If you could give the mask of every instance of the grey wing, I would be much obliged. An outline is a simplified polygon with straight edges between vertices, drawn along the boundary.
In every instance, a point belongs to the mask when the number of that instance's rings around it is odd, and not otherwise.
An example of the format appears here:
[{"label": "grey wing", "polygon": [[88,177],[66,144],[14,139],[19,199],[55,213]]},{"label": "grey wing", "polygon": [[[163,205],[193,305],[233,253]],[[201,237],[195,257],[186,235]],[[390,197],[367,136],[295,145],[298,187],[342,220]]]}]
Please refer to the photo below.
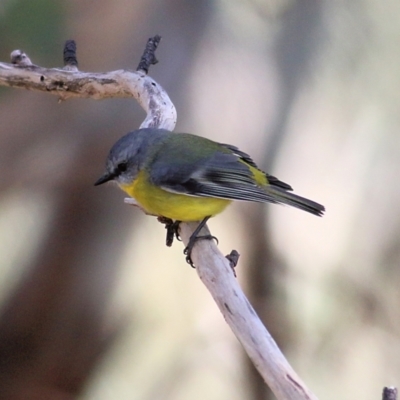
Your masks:
[{"label": "grey wing", "polygon": [[[245,153],[225,153],[217,151],[212,156],[194,161],[176,163],[172,165],[165,162],[160,158],[152,165],[150,177],[154,184],[168,191],[176,193],[189,195],[189,196],[222,198],[232,200],[242,200],[262,202],[277,202],[265,190],[256,184],[252,172],[244,163],[239,161],[239,158],[251,165],[257,167]],[[228,148],[233,151],[238,150],[232,146]],[[242,156],[248,157],[247,159]]]}]

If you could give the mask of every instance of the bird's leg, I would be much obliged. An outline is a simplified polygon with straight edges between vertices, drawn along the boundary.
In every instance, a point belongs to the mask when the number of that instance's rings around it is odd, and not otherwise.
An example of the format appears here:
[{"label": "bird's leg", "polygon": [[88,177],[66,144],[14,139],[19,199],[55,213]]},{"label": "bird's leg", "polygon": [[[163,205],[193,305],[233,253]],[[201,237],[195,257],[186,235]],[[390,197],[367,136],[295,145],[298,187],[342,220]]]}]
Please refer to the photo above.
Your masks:
[{"label": "bird's leg", "polygon": [[175,237],[180,241],[181,239],[179,235],[179,227],[180,221],[174,221],[171,219],[162,216],[158,216],[160,217],[157,217],[158,221],[164,224],[167,231],[166,238],[166,246],[171,247],[173,243],[173,241]]},{"label": "bird's leg", "polygon": [[186,262],[193,268],[195,268],[194,264],[191,258],[191,253],[195,244],[198,240],[216,240],[217,244],[218,243],[218,239],[210,234],[199,236],[198,235],[202,228],[204,227],[208,220],[211,216],[207,216],[201,221],[196,229],[192,234],[189,239],[189,240],[188,244],[184,250],[184,254],[186,255]]}]

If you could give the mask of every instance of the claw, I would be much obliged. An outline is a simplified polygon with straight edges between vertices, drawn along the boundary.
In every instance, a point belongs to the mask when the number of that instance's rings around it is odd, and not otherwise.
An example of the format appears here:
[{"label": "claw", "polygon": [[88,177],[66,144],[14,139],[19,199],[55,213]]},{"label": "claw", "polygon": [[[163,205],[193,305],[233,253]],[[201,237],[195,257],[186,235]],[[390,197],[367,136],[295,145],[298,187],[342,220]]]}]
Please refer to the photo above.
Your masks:
[{"label": "claw", "polygon": [[166,231],[167,229],[166,238],[166,246],[171,247],[173,243],[175,236],[178,241],[182,241],[179,235],[179,227],[180,221],[174,221],[168,218],[162,216],[158,216],[160,217],[157,217],[158,221],[165,225]]},{"label": "claw", "polygon": [[198,236],[198,235],[201,230],[205,225],[210,217],[210,215],[202,220],[196,229],[192,234],[190,237],[188,244],[185,248],[183,253],[186,255],[186,262],[193,268],[195,268],[194,264],[191,258],[191,253],[195,244],[198,240],[215,240],[218,245],[218,240],[216,237],[209,234],[207,235]]}]

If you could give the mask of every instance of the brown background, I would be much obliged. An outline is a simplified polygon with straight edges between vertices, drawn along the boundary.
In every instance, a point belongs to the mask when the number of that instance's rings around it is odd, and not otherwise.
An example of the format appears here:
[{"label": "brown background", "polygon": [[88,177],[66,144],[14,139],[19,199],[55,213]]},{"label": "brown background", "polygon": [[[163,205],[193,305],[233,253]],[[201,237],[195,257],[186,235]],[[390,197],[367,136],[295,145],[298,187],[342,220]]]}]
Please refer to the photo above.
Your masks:
[{"label": "brown background", "polygon": [[[151,75],[167,90],[178,111],[177,131],[187,131],[239,146],[269,172],[292,185],[296,192],[326,205],[327,215],[321,219],[285,207],[237,204],[208,224],[225,254],[235,247],[242,255],[237,272],[246,292],[292,364],[321,400],[378,399],[383,385],[400,384],[400,294],[399,132],[400,76],[398,1],[327,2],[312,0],[290,1],[234,1],[46,0],[3,0],[0,4],[0,60],[9,61],[9,53],[18,47],[27,52],[35,64],[50,67],[61,66],[64,40],[76,39],[81,71],[135,70],[147,38],[157,33],[163,37]],[[123,204],[123,193],[111,186],[95,188],[92,184],[102,172],[107,151],[121,135],[139,126],[145,114],[133,100],[72,100],[58,104],[54,96],[0,87],[0,397],[8,399],[190,399],[272,399],[254,373],[195,272],[185,264],[180,242],[171,249],[164,247],[164,228],[153,219]]]}]

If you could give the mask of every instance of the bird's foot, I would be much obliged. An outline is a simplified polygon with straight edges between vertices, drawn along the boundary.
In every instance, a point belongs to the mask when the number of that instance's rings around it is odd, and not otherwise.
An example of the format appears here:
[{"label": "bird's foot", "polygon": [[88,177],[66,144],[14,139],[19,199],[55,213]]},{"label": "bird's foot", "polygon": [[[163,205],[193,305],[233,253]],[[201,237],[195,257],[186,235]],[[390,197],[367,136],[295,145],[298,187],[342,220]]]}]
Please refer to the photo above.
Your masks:
[{"label": "bird's foot", "polygon": [[197,236],[193,237],[193,235],[190,237],[188,245],[186,246],[184,250],[184,254],[186,255],[186,261],[192,268],[196,268],[191,258],[191,253],[195,244],[198,240],[214,240],[218,243],[218,239],[214,236],[210,234],[208,235]]},{"label": "bird's foot", "polygon": [[166,236],[166,246],[171,247],[173,243],[175,236],[178,241],[182,241],[181,240],[179,233],[179,227],[180,221],[174,221],[171,219],[161,216],[160,216],[156,219],[163,224],[164,224],[167,231]]},{"label": "bird's foot", "polygon": [[186,257],[186,261],[192,268],[196,268],[192,260],[191,255],[193,248],[195,244],[198,240],[214,240],[218,243],[218,239],[210,234],[198,236],[200,235],[198,235],[201,230],[206,224],[210,216],[208,216],[202,220],[196,229],[192,234],[189,239],[188,245],[184,248],[184,253]]}]

